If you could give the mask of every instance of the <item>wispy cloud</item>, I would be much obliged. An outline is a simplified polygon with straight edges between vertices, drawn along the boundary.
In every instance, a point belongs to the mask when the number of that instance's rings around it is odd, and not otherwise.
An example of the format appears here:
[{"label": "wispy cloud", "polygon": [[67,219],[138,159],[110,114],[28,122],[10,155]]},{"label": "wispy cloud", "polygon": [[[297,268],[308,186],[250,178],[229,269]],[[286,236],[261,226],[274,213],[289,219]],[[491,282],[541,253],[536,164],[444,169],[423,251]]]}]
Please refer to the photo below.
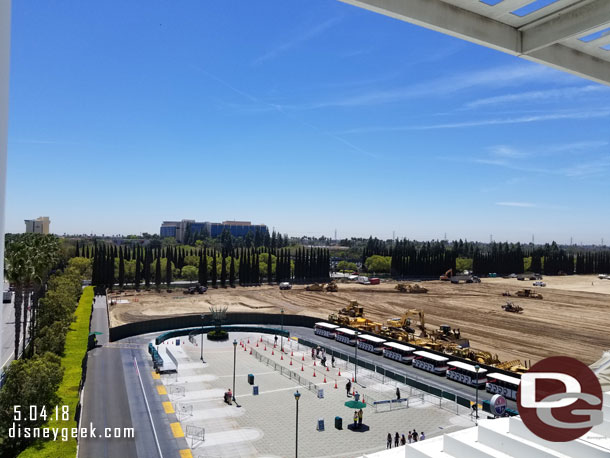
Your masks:
[{"label": "wispy cloud", "polygon": [[520,102],[533,102],[537,103],[542,101],[561,98],[568,98],[580,96],[588,94],[596,94],[605,92],[610,95],[610,88],[600,85],[588,85],[579,87],[569,87],[535,91],[530,91],[483,98],[467,103],[465,107],[470,109]]},{"label": "wispy cloud", "polygon": [[505,66],[477,71],[465,72],[454,76],[438,78],[433,80],[385,90],[375,90],[342,96],[336,98],[298,105],[289,106],[285,108],[302,109],[316,109],[332,107],[345,107],[366,106],[399,102],[409,99],[427,97],[439,97],[444,96],[472,88],[499,88],[523,84],[527,82],[538,82],[543,78],[547,80],[557,79],[562,80],[563,76],[558,76],[557,71],[541,66],[530,64],[523,64],[515,66]]},{"label": "wispy cloud", "polygon": [[267,61],[274,59],[283,54],[292,48],[296,47],[320,35],[325,31],[337,23],[341,21],[342,17],[335,17],[317,25],[312,28],[301,33],[280,45],[275,47],[256,59],[255,58],[254,65],[259,65]]},{"label": "wispy cloud", "polygon": [[496,202],[495,205],[500,206],[512,207],[527,208],[532,208],[537,207],[537,205],[533,203],[527,202]]},{"label": "wispy cloud", "polygon": [[364,127],[345,130],[340,133],[344,134],[355,134],[377,132],[405,131],[418,130],[451,129],[479,127],[483,126],[513,124],[519,124],[558,120],[578,120],[610,117],[610,109],[604,110],[577,112],[561,112],[538,115],[531,115],[506,118],[497,118],[448,123],[421,125],[391,126],[378,126]]}]

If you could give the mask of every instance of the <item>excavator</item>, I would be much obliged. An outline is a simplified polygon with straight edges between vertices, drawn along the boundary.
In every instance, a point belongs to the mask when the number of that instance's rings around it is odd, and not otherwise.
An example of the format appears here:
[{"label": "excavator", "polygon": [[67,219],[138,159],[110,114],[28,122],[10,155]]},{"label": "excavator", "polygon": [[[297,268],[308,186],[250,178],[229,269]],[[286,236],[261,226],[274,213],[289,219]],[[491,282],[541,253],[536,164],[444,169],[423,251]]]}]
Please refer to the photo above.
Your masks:
[{"label": "excavator", "polygon": [[522,313],[524,309],[521,306],[517,305],[510,301],[507,301],[506,304],[501,306],[503,310],[507,312],[516,313]]},{"label": "excavator", "polygon": [[412,284],[398,283],[395,287],[396,290],[402,293],[427,293],[428,289],[416,283]]},{"label": "excavator", "polygon": [[395,328],[396,329],[405,331],[410,334],[414,334],[415,330],[411,326],[412,323],[411,320],[416,318],[419,322],[418,328],[420,329],[420,337],[428,337],[427,331],[425,325],[425,316],[423,310],[413,309],[407,309],[403,314],[401,318],[390,319],[386,321],[386,326],[391,329]]},{"label": "excavator", "polygon": [[449,281],[451,278],[453,274],[453,269],[451,268],[452,269],[448,269],[444,274],[439,277],[439,280],[444,281]]}]

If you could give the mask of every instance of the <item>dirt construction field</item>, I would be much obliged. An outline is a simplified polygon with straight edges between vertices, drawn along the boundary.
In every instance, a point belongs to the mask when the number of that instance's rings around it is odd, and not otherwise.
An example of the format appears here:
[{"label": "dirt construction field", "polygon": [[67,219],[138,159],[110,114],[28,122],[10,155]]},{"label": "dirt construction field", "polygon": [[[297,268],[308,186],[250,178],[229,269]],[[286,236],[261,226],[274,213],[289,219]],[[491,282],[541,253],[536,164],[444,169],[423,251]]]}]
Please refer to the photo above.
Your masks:
[{"label": "dirt construction field", "polygon": [[[545,357],[556,355],[572,356],[588,364],[600,358],[604,350],[610,349],[610,280],[601,280],[594,276],[573,276],[569,277],[545,277],[546,287],[533,289],[543,294],[543,300],[501,296],[505,290],[514,293],[521,288],[533,288],[531,281],[519,281],[515,279],[483,279],[482,283],[453,285],[448,282],[432,281],[420,283],[429,289],[428,294],[409,294],[396,292],[394,281],[376,285],[340,284],[338,293],[309,292],[299,285],[288,291],[280,291],[277,286],[244,287],[211,289],[205,295],[182,295],[180,288],[171,293],[141,292],[135,298],[132,292],[118,298],[129,301],[110,307],[111,326],[133,322],[178,315],[208,313],[210,305],[229,305],[229,312],[246,312],[277,313],[283,307],[286,314],[303,314],[327,319],[328,315],[347,305],[349,299],[357,300],[364,307],[365,317],[381,322],[392,317],[399,317],[405,308],[424,309],[427,327],[437,327],[443,324],[460,329],[463,337],[470,339],[472,347],[498,354],[502,360],[520,359],[535,362]],[[501,309],[507,298],[526,309],[522,314],[507,313]]]}]

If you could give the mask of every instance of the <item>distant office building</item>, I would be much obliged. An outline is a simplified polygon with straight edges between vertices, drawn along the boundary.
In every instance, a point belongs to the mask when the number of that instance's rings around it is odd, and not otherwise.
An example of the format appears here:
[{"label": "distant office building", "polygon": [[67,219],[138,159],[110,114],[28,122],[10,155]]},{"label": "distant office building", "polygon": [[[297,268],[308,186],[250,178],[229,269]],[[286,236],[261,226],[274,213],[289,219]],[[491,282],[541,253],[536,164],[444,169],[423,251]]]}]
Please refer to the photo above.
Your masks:
[{"label": "distant office building", "polygon": [[25,233],[30,233],[49,234],[50,221],[49,217],[40,217],[34,220],[25,220],[26,229]]},{"label": "distant office building", "polygon": [[179,242],[184,242],[187,234],[197,234],[204,233],[208,234],[212,237],[217,237],[221,235],[224,229],[228,229],[231,234],[235,237],[245,237],[249,231],[254,236],[257,230],[262,234],[268,233],[268,229],[266,225],[254,225],[249,221],[225,221],[221,223],[203,222],[197,222],[194,220],[182,220],[180,221],[164,221],[161,226],[160,231],[161,238],[168,237],[173,237]]}]

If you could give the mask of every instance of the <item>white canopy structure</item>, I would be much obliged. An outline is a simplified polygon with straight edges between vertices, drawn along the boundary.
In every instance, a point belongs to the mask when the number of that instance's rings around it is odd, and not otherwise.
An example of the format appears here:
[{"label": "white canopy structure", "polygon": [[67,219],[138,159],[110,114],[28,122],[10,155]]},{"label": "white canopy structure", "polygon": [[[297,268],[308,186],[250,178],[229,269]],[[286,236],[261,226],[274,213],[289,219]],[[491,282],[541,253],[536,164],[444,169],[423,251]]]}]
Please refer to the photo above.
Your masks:
[{"label": "white canopy structure", "polygon": [[610,86],[610,1],[606,0],[389,0],[339,0],[347,3],[437,31],[532,61],[544,64]]}]

